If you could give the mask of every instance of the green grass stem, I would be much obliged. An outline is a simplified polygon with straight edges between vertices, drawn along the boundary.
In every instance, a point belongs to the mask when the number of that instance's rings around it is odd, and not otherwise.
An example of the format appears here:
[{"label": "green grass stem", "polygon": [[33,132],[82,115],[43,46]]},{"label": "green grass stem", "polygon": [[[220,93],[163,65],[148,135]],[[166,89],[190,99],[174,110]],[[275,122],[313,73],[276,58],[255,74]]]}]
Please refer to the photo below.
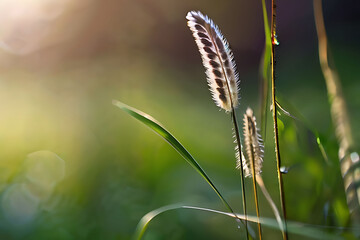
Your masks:
[{"label": "green grass stem", "polygon": [[280,200],[282,210],[284,218],[284,229],[283,240],[287,240],[288,238],[286,219],[287,218],[286,213],[285,198],[284,191],[282,174],[280,169],[281,167],[281,162],[279,142],[279,138],[277,118],[277,111],[276,96],[275,92],[276,88],[275,83],[275,78],[276,74],[275,73],[276,69],[275,64],[275,47],[279,44],[277,40],[276,29],[276,0],[272,0],[272,7],[271,30],[271,39],[272,43],[271,52],[271,78],[272,86],[271,90],[272,94],[271,93],[272,101],[272,112],[274,128],[275,146],[275,150],[277,166],[277,170],[279,186]]}]

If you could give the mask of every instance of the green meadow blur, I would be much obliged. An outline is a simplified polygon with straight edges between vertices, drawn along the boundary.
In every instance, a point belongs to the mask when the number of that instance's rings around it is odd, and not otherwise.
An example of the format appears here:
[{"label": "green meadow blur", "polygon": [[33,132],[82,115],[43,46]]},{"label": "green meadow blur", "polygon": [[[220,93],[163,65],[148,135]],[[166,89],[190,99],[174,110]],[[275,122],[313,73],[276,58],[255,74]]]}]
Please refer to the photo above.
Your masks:
[{"label": "green meadow blur", "polygon": [[[264,46],[264,35],[261,1],[220,1],[110,0],[71,1],[47,0],[2,0],[0,4],[0,128],[0,239],[131,239],[140,218],[152,210],[167,205],[177,203],[226,211],[218,197],[200,176],[164,141],[145,126],[112,104],[113,98],[148,113],[160,122],[188,149],[236,211],[242,213],[240,178],[235,162],[232,126],[230,116],[217,108],[210,97],[200,56],[185,20],[186,13],[191,10],[199,10],[208,15],[217,23],[232,47],[240,76],[240,106],[237,112],[240,121],[247,106],[251,106],[260,122],[260,100],[261,58]],[[316,32],[311,1],[278,1],[278,9],[277,92],[281,105],[299,120],[293,119],[283,114],[279,115],[280,145],[283,165],[288,169],[284,182],[288,220],[324,226],[348,227],[348,213],[337,155],[337,145],[329,111],[326,88],[318,60]],[[360,90],[359,71],[360,47],[358,43],[360,22],[356,9],[350,5],[333,0],[324,2],[324,16],[333,60],[341,79],[356,142],[360,141]],[[169,212],[154,218],[143,239],[239,239],[244,232],[233,219],[220,215],[182,209]],[[271,119],[268,113],[263,170],[264,183],[279,207],[279,198]],[[255,215],[251,179],[246,179],[248,214]],[[263,195],[259,192],[261,216],[275,218]],[[281,239],[280,231],[264,227],[263,234],[265,239]],[[321,155],[313,129],[317,130],[328,158]],[[290,234],[291,239],[305,239],[299,235]],[[324,230],[342,235],[336,229]]]}]

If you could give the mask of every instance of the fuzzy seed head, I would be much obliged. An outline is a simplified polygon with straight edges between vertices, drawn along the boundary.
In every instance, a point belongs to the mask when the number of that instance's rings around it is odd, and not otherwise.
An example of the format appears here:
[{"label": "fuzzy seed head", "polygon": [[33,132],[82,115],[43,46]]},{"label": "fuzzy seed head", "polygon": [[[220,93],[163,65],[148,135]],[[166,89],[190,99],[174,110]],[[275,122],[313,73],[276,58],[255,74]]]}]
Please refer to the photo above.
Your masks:
[{"label": "fuzzy seed head", "polygon": [[201,55],[203,64],[206,70],[207,79],[209,87],[216,105],[223,109],[227,112],[231,112],[238,104],[239,78],[236,69],[236,65],[233,58],[233,54],[229,47],[229,44],[220,31],[218,27],[208,16],[204,16],[201,12],[192,11],[187,14],[186,19],[188,20],[187,24],[192,32]]},{"label": "fuzzy seed head", "polygon": [[244,135],[245,143],[246,161],[243,157],[243,168],[245,172],[245,176],[252,176],[253,167],[255,174],[261,175],[261,171],[264,153],[263,141],[256,125],[256,119],[251,108],[248,108],[244,116]]}]

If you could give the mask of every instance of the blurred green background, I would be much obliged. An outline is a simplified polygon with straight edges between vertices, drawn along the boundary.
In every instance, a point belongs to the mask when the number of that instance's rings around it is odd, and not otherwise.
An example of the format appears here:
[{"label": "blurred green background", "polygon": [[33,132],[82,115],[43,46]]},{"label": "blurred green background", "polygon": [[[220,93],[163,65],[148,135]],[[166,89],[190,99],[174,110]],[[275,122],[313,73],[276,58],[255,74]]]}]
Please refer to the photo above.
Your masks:
[{"label": "blurred green background", "polygon": [[[235,168],[234,149],[230,116],[219,110],[211,99],[199,53],[184,19],[189,10],[200,10],[211,17],[219,26],[232,47],[241,80],[241,104],[238,110],[239,120],[247,106],[252,106],[259,120],[259,95],[261,60],[264,42],[261,1],[234,1],[102,0],[36,0],[0,0],[0,239],[130,239],[140,218],[150,211],[165,205],[181,202],[190,205],[225,210],[217,196],[198,174],[164,141],[144,126],[111,104],[112,99],[120,100],[153,116],[167,127],[195,157],[237,212],[241,212],[240,175]],[[312,1],[278,1],[278,37],[280,44],[277,48],[277,89],[282,105],[293,114],[305,116],[306,124],[280,115],[280,141],[283,164],[292,168],[284,178],[288,219],[307,223],[332,226],[347,226],[348,212],[337,157],[337,145],[330,117],[325,83],[319,65]],[[341,79],[350,114],[355,140],[360,141],[359,81],[360,33],[359,3],[355,0],[343,1],[329,0],[324,3],[324,16],[333,58]],[[236,222],[223,216],[180,209],[155,218],[144,239],[239,239],[243,231],[237,229]],[[269,118],[263,172],[263,179],[275,202],[279,203],[273,140]],[[316,144],[316,139],[307,128],[306,123],[319,132],[329,158],[328,162],[324,160]],[[260,193],[260,211],[263,216],[273,217],[271,209]],[[247,178],[249,213],[255,215],[251,191],[251,180]],[[263,228],[265,239],[279,239],[279,231]],[[291,234],[291,239],[305,239]]]}]

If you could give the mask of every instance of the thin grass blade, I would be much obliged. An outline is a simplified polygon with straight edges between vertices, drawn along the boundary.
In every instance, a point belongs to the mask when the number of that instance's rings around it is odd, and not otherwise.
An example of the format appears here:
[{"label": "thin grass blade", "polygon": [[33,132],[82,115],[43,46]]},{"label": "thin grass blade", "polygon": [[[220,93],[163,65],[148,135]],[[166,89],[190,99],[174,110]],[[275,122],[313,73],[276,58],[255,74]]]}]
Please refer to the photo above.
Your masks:
[{"label": "thin grass blade", "polygon": [[305,117],[292,106],[291,105],[285,98],[277,96],[277,99],[280,98],[281,102],[285,102],[288,107],[290,106],[293,113],[294,111],[295,113],[296,114],[291,113],[276,101],[277,106],[279,110],[281,110],[282,113],[290,118],[296,122],[301,124],[304,127],[310,132],[311,132],[316,139],[316,142],[319,149],[326,163],[326,164],[331,165],[331,163],[329,160],[329,158],[324,146],[322,143],[320,135],[316,128],[312,126],[312,124],[307,121]]},{"label": "thin grass blade", "polygon": [[262,61],[262,65],[261,76],[262,76],[260,100],[261,102],[261,123],[262,135],[264,139],[264,143],[266,139],[266,129],[267,111],[269,104],[269,100],[270,72],[271,49],[272,45],[271,40],[270,28],[268,20],[268,15],[267,13],[265,0],[262,0],[263,20],[264,25],[265,41],[265,47],[263,52]]},{"label": "thin grass blade", "polygon": [[147,114],[129,106],[117,100],[113,100],[113,104],[132,116],[147,126],[160,136],[167,142],[187,161],[200,175],[211,187],[216,193],[227,209],[232,213],[234,212],[228,203],[205,172],[197,162],[194,158],[176,138],[169,132],[156,120],[151,116]]},{"label": "thin grass blade", "polygon": [[[178,204],[161,207],[146,214],[139,222],[136,228],[134,239],[137,240],[141,240],[149,225],[152,220],[159,215],[170,211],[184,209],[202,211],[219,214],[225,216],[235,218],[245,219],[245,216],[242,214],[237,214],[224,212],[211,209],[184,205]],[[309,225],[297,222],[287,221],[288,228],[288,232],[301,236],[306,237],[312,239],[321,239],[334,240],[345,239],[342,237],[334,234],[330,234],[324,231],[318,229],[324,229],[324,226],[314,225]],[[271,218],[262,217],[258,220],[257,216],[251,216],[247,215],[247,219],[248,221],[256,223],[260,222],[261,224],[270,228],[280,230],[279,226],[277,221]],[[354,231],[354,229],[337,228],[333,228],[329,227],[333,230],[338,230],[343,231],[345,230]],[[326,226],[325,229],[329,229]]]},{"label": "thin grass blade", "polygon": [[282,232],[283,234],[284,229],[283,222],[280,215],[279,211],[276,206],[274,202],[266,188],[262,178],[261,175],[257,175],[259,176],[256,176],[256,180],[258,184],[259,185],[261,190],[262,190],[263,194],[271,207],[277,221],[279,225],[280,229]]}]

